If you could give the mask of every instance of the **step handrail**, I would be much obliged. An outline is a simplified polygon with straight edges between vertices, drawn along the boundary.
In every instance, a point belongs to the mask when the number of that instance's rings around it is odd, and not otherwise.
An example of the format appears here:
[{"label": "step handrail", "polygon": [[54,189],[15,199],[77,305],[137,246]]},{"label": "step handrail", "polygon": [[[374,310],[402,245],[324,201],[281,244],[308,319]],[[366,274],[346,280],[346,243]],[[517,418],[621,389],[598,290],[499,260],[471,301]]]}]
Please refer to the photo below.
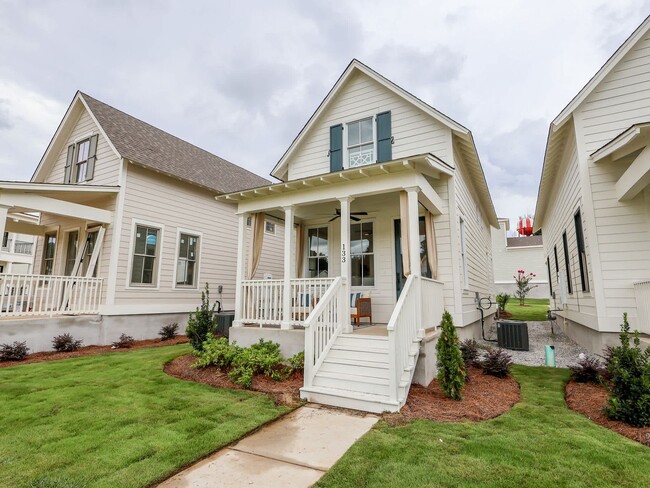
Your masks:
[{"label": "step handrail", "polygon": [[345,290],[343,277],[337,277],[332,283],[304,322],[305,334],[305,352],[304,375],[305,387],[312,386],[313,379],[336,339],[340,334],[343,328],[345,316],[344,310]]}]

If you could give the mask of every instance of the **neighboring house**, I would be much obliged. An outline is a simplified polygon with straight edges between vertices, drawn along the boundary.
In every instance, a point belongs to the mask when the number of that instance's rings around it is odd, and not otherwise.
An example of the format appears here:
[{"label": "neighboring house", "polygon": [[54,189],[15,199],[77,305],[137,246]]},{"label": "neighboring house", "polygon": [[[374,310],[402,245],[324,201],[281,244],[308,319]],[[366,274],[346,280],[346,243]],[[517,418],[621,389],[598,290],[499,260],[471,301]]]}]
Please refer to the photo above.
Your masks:
[{"label": "neighboring house", "polygon": [[623,315],[627,311],[632,327],[650,335],[650,187],[650,17],[625,42],[556,118],[550,126],[534,222],[537,228],[543,228],[546,265],[552,277],[551,287],[565,310],[558,312],[568,335],[596,353],[600,353],[604,345],[617,342]]},{"label": "neighboring house", "polygon": [[[30,235],[21,234],[17,232],[10,232],[5,230],[2,236],[0,251],[0,274],[6,273],[17,274],[27,274],[32,273],[33,269],[35,246],[34,248],[35,237]],[[38,217],[26,214],[14,214],[12,220],[12,224],[15,230],[19,230],[22,223],[38,223]],[[0,288],[0,294],[4,292]]]},{"label": "neighboring house", "polygon": [[[225,309],[234,307],[237,219],[232,205],[214,200],[217,195],[271,182],[78,91],[75,96],[30,182],[0,182],[0,234],[15,227],[14,216],[19,212],[41,213],[39,222],[21,223],[20,233],[38,236],[33,277],[1,274],[0,287],[9,287],[15,295],[0,302],[0,342],[27,339],[32,350],[49,349],[53,334],[64,330],[84,339],[85,344],[107,344],[124,332],[138,339],[155,337],[161,326],[173,321],[185,326],[189,311],[198,307],[204,283],[210,283],[212,299],[219,299]],[[278,228],[276,237],[270,238],[259,272],[281,277],[282,267],[276,264],[276,248],[281,253],[283,232]],[[17,316],[45,317],[32,322],[8,320]],[[271,221],[268,225],[281,227],[281,221]]]},{"label": "neighboring house", "polygon": [[[263,338],[279,341],[286,355],[305,349],[305,384],[301,395],[312,401],[371,411],[397,410],[403,405],[412,379],[426,385],[434,377],[436,328],[445,309],[451,313],[462,337],[478,337],[480,331],[479,299],[494,297],[491,258],[490,227],[499,225],[470,131],[354,59],[271,172],[284,182],[219,197],[219,201],[238,202],[239,246],[235,328],[230,331],[230,339],[246,345]],[[266,247],[260,220],[267,214],[285,221],[283,280],[251,280],[257,253]],[[249,239],[244,230],[247,218],[253,215],[252,251],[248,257],[244,250]],[[362,325],[356,329],[353,334],[353,320]]]},{"label": "neighboring house", "polygon": [[542,239],[542,235],[507,237],[510,229],[510,221],[506,218],[499,218],[499,228],[492,228],[492,252],[496,293],[507,293],[513,296],[517,287],[514,278],[518,270],[524,269],[527,273],[535,273],[536,277],[531,281],[531,285],[537,285],[527,296],[531,298],[548,298],[550,293]]}]

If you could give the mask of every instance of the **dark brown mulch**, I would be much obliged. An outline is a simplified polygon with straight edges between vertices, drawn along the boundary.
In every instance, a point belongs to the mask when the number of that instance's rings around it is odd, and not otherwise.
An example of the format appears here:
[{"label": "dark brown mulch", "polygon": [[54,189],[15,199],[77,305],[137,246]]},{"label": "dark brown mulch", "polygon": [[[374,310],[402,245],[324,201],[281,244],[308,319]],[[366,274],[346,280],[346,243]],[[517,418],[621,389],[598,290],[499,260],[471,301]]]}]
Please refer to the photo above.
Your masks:
[{"label": "dark brown mulch", "polygon": [[459,401],[450,399],[446,396],[436,380],[432,381],[427,388],[417,385],[412,385],[406,404],[401,410],[399,414],[388,414],[385,419],[390,423],[398,424],[408,419],[427,419],[440,422],[454,422],[466,420],[473,421],[481,421],[496,417],[510,410],[520,399],[520,390],[519,385],[513,377],[499,378],[483,374],[481,368],[469,367],[469,379],[462,392],[463,399]]},{"label": "dark brown mulch", "polygon": [[172,339],[161,341],[161,339],[154,339],[142,340],[133,342],[129,348],[125,348],[113,349],[111,345],[103,346],[93,345],[81,347],[77,351],[71,352],[60,352],[52,351],[29,354],[25,359],[18,361],[6,361],[0,362],[0,368],[47,361],[74,358],[92,355],[102,354],[114,351],[125,351],[130,350],[175,345],[189,342],[186,336],[180,335]]},{"label": "dark brown mulch", "polygon": [[579,383],[572,380],[566,385],[565,396],[567,404],[570,409],[580,413],[599,425],[614,431],[622,435],[645,445],[650,446],[650,427],[633,427],[621,421],[611,420],[607,417],[605,410],[606,404],[609,396],[606,388],[601,385],[590,383]]},{"label": "dark brown mulch", "polygon": [[[164,368],[165,373],[180,379],[202,383],[215,387],[233,389],[246,389],[242,386],[235,384],[228,378],[227,373],[215,366],[211,366],[203,368],[194,368],[190,367],[197,359],[189,353],[179,357],[166,364]],[[302,373],[294,372],[286,380],[278,381],[263,375],[254,376],[250,390],[263,393],[269,394],[278,405],[294,405],[300,402],[299,390],[303,385],[304,379]]]},{"label": "dark brown mulch", "polygon": [[509,312],[505,311],[501,311],[500,313],[499,311],[498,318],[501,319],[507,319],[513,316],[513,314]]}]

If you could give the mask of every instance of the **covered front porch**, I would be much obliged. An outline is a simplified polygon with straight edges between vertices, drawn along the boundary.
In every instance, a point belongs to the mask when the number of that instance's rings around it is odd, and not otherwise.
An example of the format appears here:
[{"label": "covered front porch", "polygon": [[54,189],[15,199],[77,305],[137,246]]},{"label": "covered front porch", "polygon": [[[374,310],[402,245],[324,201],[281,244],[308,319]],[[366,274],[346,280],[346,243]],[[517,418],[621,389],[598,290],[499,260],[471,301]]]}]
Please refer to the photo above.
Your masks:
[{"label": "covered front porch", "polygon": [[[251,335],[250,327],[258,328],[260,337],[280,341],[283,330],[294,343],[304,337],[305,363],[305,394],[343,385],[355,368],[362,368],[349,389],[382,397],[371,399],[376,408],[395,410],[406,397],[418,357],[421,339],[438,325],[444,309],[445,283],[437,280],[439,245],[437,234],[447,236],[449,231],[447,203],[440,193],[446,193],[448,169],[429,155],[413,159],[363,167],[221,197],[238,201],[239,231],[235,317],[230,339]],[[284,223],[283,277],[267,276],[263,279],[249,279],[259,271],[256,265],[264,242],[265,223],[268,219]]]},{"label": "covered front porch", "polygon": [[[0,273],[0,319],[37,316],[97,314],[103,299],[104,276],[99,273],[99,259],[107,228],[113,221],[113,207],[119,188],[102,186],[7,182],[0,182],[0,236],[6,231],[36,237],[35,261],[33,274]],[[26,214],[36,216],[30,221],[19,217]]]}]

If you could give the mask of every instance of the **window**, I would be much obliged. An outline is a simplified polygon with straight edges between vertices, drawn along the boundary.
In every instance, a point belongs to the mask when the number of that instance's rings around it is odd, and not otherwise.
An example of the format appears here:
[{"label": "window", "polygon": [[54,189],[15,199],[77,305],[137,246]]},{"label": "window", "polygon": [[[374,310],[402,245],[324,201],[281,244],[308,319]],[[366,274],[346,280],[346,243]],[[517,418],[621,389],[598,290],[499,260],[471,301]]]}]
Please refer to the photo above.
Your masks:
[{"label": "window", "polygon": [[308,277],[312,278],[319,277],[328,277],[328,227],[309,228],[307,232],[308,256]]},{"label": "window", "polygon": [[136,225],[136,229],[134,243],[134,250],[131,273],[131,284],[138,285],[153,285],[156,278],[156,261],[158,254],[158,245],[160,229],[142,225]]},{"label": "window", "polygon": [[565,264],[566,269],[567,289],[569,294],[573,294],[571,279],[570,266],[567,235],[565,231],[562,237],[563,241],[563,245]]},{"label": "window", "polygon": [[76,157],[74,173],[75,175],[74,179],[77,183],[86,181],[87,170],[89,155],[90,143],[90,139],[77,143],[76,153]]},{"label": "window", "polygon": [[47,233],[44,237],[43,263],[42,270],[42,274],[47,275],[53,275],[54,261],[56,249],[57,236],[56,233]]},{"label": "window", "polygon": [[460,230],[461,258],[463,278],[463,286],[466,290],[469,286],[468,279],[467,259],[466,250],[465,221],[461,218],[460,221]]},{"label": "window", "polygon": [[9,234],[8,232],[4,232],[1,245],[2,248],[8,248],[9,240]]},{"label": "window", "polygon": [[374,263],[373,232],[373,222],[362,222],[350,225],[350,248],[351,270],[351,286],[374,286],[375,282]]},{"label": "window", "polygon": [[[97,240],[98,235],[98,231],[97,230],[93,231],[88,231],[86,238],[85,250],[82,265],[82,272],[81,276],[86,276],[90,264]],[[97,270],[98,266],[96,263],[92,276],[95,277],[97,276]]]},{"label": "window", "polygon": [[72,231],[67,233],[66,250],[66,257],[64,273],[65,276],[71,276],[73,271],[76,260],[77,253],[78,235],[78,231]]},{"label": "window", "polygon": [[558,257],[557,246],[554,246],[554,254],[555,264],[556,274],[559,273],[559,264]]},{"label": "window", "polygon": [[176,275],[176,285],[179,286],[196,287],[197,258],[198,258],[199,237],[197,236],[184,233],[179,233],[179,246]]},{"label": "window", "polygon": [[549,284],[549,290],[550,296],[553,296],[553,292],[552,279],[550,264],[550,255],[549,257],[548,255],[546,265],[547,263],[547,269]]},{"label": "window", "polygon": [[373,117],[368,118],[353,122],[347,124],[348,140],[347,148],[348,150],[348,163],[350,168],[372,164],[374,159]]},{"label": "window", "polygon": [[273,235],[275,235],[276,226],[274,222],[266,221],[265,222],[265,233]]},{"label": "window", "polygon": [[246,220],[246,226],[250,228],[252,225],[252,216],[248,216]]},{"label": "window", "polygon": [[576,233],[576,238],[578,254],[579,266],[581,281],[581,287],[583,292],[589,292],[589,284],[587,266],[587,261],[583,230],[580,209],[574,216],[574,221]]}]

